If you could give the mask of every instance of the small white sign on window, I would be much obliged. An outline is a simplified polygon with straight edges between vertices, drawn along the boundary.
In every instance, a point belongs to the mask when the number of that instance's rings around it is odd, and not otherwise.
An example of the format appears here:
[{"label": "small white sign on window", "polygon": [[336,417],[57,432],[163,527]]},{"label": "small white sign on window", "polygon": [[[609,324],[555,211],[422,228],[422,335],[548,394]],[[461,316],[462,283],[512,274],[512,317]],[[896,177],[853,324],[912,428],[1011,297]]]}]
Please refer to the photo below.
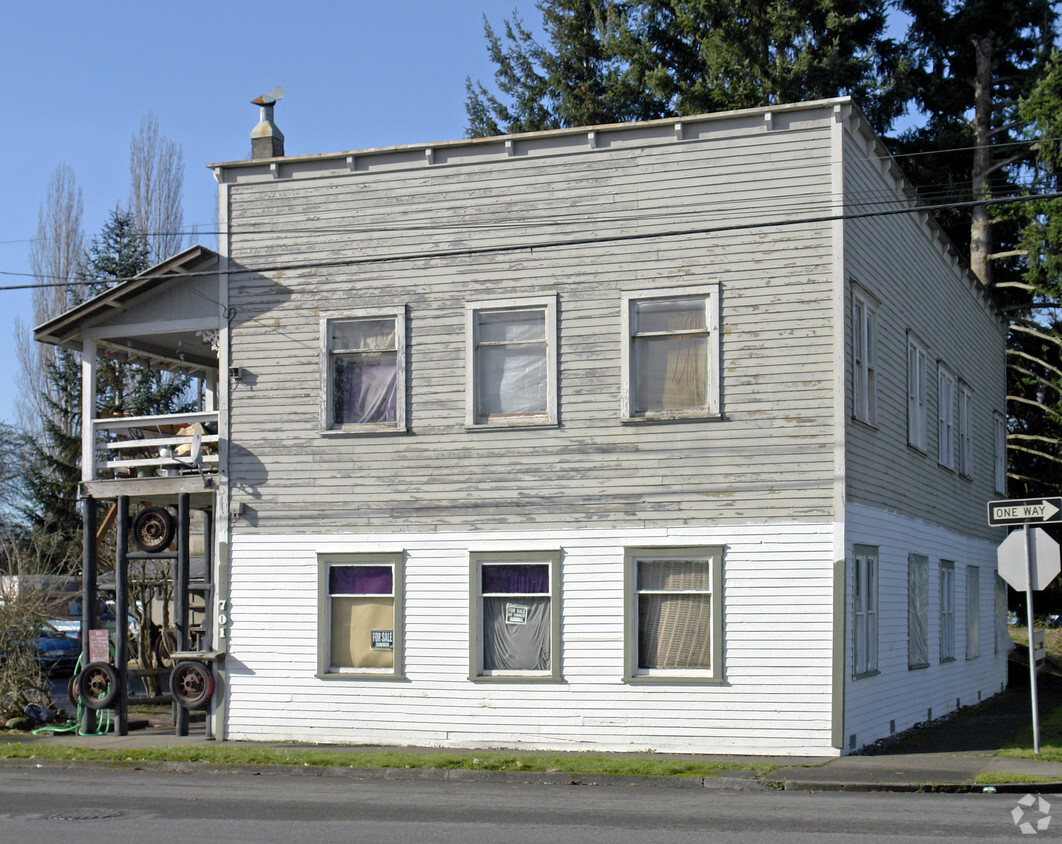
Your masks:
[{"label": "small white sign on window", "polygon": [[393,650],[394,637],[393,630],[371,630],[371,650]]},{"label": "small white sign on window", "polygon": [[529,606],[509,603],[506,604],[505,617],[506,624],[526,625],[528,618]]}]

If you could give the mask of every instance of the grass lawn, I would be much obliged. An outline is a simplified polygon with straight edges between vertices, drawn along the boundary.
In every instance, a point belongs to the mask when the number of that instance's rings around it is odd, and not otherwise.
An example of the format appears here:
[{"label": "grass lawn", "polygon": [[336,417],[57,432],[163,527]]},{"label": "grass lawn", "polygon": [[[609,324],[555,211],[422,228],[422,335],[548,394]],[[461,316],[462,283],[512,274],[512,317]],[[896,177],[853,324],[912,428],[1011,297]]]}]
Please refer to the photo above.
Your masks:
[{"label": "grass lawn", "polygon": [[186,762],[226,765],[341,767],[360,769],[462,769],[495,771],[568,772],[591,775],[664,776],[717,776],[728,771],[766,772],[775,766],[718,761],[582,754],[535,754],[422,752],[412,753],[386,751],[362,753],[306,748],[285,748],[272,745],[247,745],[239,743],[226,743],[215,746],[103,749],[76,747],[45,741],[0,743],[0,758],[107,762],[130,765],[140,762]]},{"label": "grass lawn", "polygon": [[[1031,726],[1021,731],[1015,738],[1011,745],[1000,750],[997,755],[1005,757],[1036,759],[1044,761],[1062,761],[1062,706],[1044,714],[1041,706],[1040,729],[1040,755],[1035,753]],[[1041,670],[1041,678],[1046,674],[1062,674],[1062,628],[1049,628],[1044,630],[1047,665]],[[1012,638],[1019,649],[1023,649],[1026,656],[1028,652],[1028,629],[1024,626],[1011,626],[1010,630]]]}]

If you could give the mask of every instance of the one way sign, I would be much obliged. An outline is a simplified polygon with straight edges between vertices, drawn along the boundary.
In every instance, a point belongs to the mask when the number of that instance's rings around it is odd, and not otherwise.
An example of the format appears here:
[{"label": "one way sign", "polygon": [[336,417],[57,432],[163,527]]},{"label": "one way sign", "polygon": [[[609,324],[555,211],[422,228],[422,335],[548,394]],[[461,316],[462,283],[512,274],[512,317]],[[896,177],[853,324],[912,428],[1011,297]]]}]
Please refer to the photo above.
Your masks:
[{"label": "one way sign", "polygon": [[1054,522],[1062,522],[1062,497],[1053,497],[1049,498],[1001,500],[988,502],[988,524],[994,526],[1032,524],[1042,524]]}]

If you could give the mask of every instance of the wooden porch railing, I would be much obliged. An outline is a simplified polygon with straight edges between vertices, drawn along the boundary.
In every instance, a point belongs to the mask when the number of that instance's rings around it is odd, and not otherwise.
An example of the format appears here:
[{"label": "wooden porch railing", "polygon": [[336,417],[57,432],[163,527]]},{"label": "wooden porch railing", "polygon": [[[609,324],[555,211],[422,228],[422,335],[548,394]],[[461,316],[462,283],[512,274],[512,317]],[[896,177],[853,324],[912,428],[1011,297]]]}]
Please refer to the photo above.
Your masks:
[{"label": "wooden porch railing", "polygon": [[179,474],[182,470],[195,471],[191,457],[194,435],[198,429],[200,436],[200,466],[203,472],[215,473],[218,468],[218,456],[217,411],[133,417],[97,418],[92,420],[88,434],[95,446],[96,461],[90,473],[85,473],[88,478],[96,478],[100,470],[111,470],[114,478]]}]

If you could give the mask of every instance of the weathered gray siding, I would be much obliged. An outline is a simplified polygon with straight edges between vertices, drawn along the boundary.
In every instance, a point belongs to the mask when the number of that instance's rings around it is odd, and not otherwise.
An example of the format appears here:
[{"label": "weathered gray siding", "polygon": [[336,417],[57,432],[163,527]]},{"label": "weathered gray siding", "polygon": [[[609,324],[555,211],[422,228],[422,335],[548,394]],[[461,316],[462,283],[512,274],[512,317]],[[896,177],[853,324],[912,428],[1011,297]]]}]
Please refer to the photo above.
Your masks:
[{"label": "weathered gray siding", "polygon": [[[415,149],[281,163],[275,180],[264,166],[225,170],[231,196],[230,268],[245,270],[231,277],[232,363],[246,373],[231,395],[231,469],[234,504],[243,502],[259,532],[426,530],[517,527],[652,526],[782,519],[820,522],[834,515],[832,256],[829,226],[820,223],[768,224],[830,213],[830,108],[777,115],[769,131],[762,115],[687,122],[678,131],[670,124],[595,133],[563,134],[515,140],[509,156],[502,141],[443,146],[431,154]],[[621,292],[712,283],[721,284],[722,419],[625,425],[620,422]],[[467,301],[541,295],[558,295],[559,427],[536,430],[466,430],[464,307]],[[403,305],[407,308],[409,433],[370,437],[323,436],[318,430],[320,314]]]},{"label": "weathered gray siding", "polygon": [[[874,427],[852,420],[851,323],[851,283],[846,293],[847,354],[846,407],[849,420],[846,447],[846,484],[848,501],[893,511],[971,536],[1000,540],[998,530],[987,528],[986,502],[999,496],[994,492],[992,411],[1004,412],[1005,380],[1005,329],[977,283],[941,247],[942,242],[916,213],[853,219],[845,223],[845,276],[880,302],[877,315],[877,421]],[[971,479],[938,465],[937,368],[939,360],[973,390],[973,470]],[[905,201],[881,162],[882,150],[858,136],[846,134],[844,152],[845,208],[850,215],[902,207]],[[927,448],[925,454],[907,445],[907,332],[914,332],[927,349]]]}]

